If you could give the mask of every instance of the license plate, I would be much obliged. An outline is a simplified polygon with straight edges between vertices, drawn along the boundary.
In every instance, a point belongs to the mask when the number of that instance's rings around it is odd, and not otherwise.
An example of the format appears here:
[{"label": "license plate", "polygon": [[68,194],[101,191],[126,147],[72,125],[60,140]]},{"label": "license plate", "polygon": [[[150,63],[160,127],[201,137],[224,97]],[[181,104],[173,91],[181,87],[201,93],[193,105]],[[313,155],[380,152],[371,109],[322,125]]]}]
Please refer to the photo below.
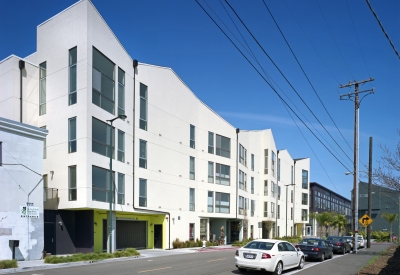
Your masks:
[{"label": "license plate", "polygon": [[308,254],[304,254],[305,257],[308,257]]},{"label": "license plate", "polygon": [[246,254],[243,256],[247,259],[254,259],[254,255],[252,254]]}]

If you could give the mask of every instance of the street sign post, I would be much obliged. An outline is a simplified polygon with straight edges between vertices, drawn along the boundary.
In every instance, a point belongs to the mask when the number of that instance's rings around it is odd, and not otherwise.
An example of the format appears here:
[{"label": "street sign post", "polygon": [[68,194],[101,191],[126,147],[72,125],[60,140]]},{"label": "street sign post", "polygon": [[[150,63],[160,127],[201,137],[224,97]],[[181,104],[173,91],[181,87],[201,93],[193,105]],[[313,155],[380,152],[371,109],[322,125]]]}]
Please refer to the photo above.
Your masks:
[{"label": "street sign post", "polygon": [[371,218],[366,214],[364,214],[359,220],[360,223],[365,227],[366,227],[373,222],[373,219]]}]

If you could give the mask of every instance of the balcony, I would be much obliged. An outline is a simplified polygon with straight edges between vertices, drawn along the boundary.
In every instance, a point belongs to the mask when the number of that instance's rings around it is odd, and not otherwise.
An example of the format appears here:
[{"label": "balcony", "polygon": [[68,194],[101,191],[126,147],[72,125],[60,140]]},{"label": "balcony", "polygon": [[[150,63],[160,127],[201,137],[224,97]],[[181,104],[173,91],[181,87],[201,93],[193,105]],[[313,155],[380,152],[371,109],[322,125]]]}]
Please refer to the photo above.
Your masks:
[{"label": "balcony", "polygon": [[59,199],[58,196],[58,189],[54,188],[44,188],[43,201],[44,209],[47,210],[57,210],[58,208]]}]

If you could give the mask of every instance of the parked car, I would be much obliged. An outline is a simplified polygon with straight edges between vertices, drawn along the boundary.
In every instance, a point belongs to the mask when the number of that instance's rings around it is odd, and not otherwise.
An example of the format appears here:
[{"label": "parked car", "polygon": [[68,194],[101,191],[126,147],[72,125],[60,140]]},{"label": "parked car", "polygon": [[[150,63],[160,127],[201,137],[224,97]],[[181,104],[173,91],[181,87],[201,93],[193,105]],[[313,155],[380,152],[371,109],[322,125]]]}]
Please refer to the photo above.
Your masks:
[{"label": "parked car", "polygon": [[364,248],[365,246],[365,238],[364,240],[363,236],[358,236],[359,246],[360,248]]},{"label": "parked car", "polygon": [[328,244],[324,240],[316,238],[305,238],[300,241],[295,247],[296,248],[300,248],[300,250],[304,253],[305,259],[317,259],[322,262],[326,259],[331,259],[333,256],[333,250],[332,245]]},{"label": "parked car", "polygon": [[[351,244],[351,248],[353,251],[354,247],[354,237],[350,236],[343,236],[343,238],[344,238]],[[359,241],[358,239],[357,245],[357,249],[359,249],[361,245],[360,239]]]},{"label": "parked car", "polygon": [[283,270],[294,268],[303,269],[305,260],[304,254],[300,249],[296,249],[292,244],[285,241],[270,239],[258,239],[248,243],[243,247],[237,250],[235,254],[235,264],[240,272],[245,272],[248,270],[257,270],[271,272],[276,275],[282,274]]},{"label": "parked car", "polygon": [[347,253],[345,252],[350,252],[351,248],[351,246],[349,242],[344,238],[340,236],[328,236],[326,240],[327,243],[332,245],[333,251],[333,252],[337,252],[343,254]]}]

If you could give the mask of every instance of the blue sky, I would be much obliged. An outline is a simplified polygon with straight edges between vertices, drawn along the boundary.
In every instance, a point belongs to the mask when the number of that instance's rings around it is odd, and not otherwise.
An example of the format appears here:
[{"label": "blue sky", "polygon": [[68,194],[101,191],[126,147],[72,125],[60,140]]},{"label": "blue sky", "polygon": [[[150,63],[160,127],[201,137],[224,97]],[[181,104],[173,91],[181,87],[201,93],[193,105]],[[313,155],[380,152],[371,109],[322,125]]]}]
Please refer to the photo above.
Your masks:
[{"label": "blue sky", "polygon": [[[234,41],[241,49],[247,44],[280,95],[326,145],[336,157],[330,154],[293,113],[289,112],[276,94],[217,27],[194,0],[154,1],[115,1],[93,0],[94,4],[131,56],[141,62],[171,67],[198,97],[234,126],[241,129],[272,129],[278,149],[287,149],[293,158],[311,157],[311,181],[315,181],[348,198],[353,185],[352,176],[345,176],[345,172],[352,169],[353,147],[354,102],[346,100],[340,100],[339,96],[354,91],[354,87],[339,89],[340,85],[355,80],[360,81],[371,77],[376,80],[360,86],[360,91],[375,88],[375,94],[369,95],[362,100],[360,110],[360,171],[368,164],[368,144],[370,135],[374,140],[374,168],[382,155],[380,144],[394,149],[399,139],[399,98],[400,60],[394,52],[364,0],[333,1],[305,0],[265,1],[268,7],[314,88],[310,85],[290,51],[262,1],[249,1],[229,0],[231,5],[261,45],[323,125],[322,127],[243,27],[225,1],[198,0],[232,38],[232,33],[242,42]],[[24,1],[0,1],[0,60],[12,54],[24,57],[36,51],[36,26],[73,4],[73,0]],[[369,0],[396,48],[400,51],[400,1],[387,1]],[[317,97],[316,92],[324,104],[324,108]],[[324,127],[335,141],[326,133]]]}]

